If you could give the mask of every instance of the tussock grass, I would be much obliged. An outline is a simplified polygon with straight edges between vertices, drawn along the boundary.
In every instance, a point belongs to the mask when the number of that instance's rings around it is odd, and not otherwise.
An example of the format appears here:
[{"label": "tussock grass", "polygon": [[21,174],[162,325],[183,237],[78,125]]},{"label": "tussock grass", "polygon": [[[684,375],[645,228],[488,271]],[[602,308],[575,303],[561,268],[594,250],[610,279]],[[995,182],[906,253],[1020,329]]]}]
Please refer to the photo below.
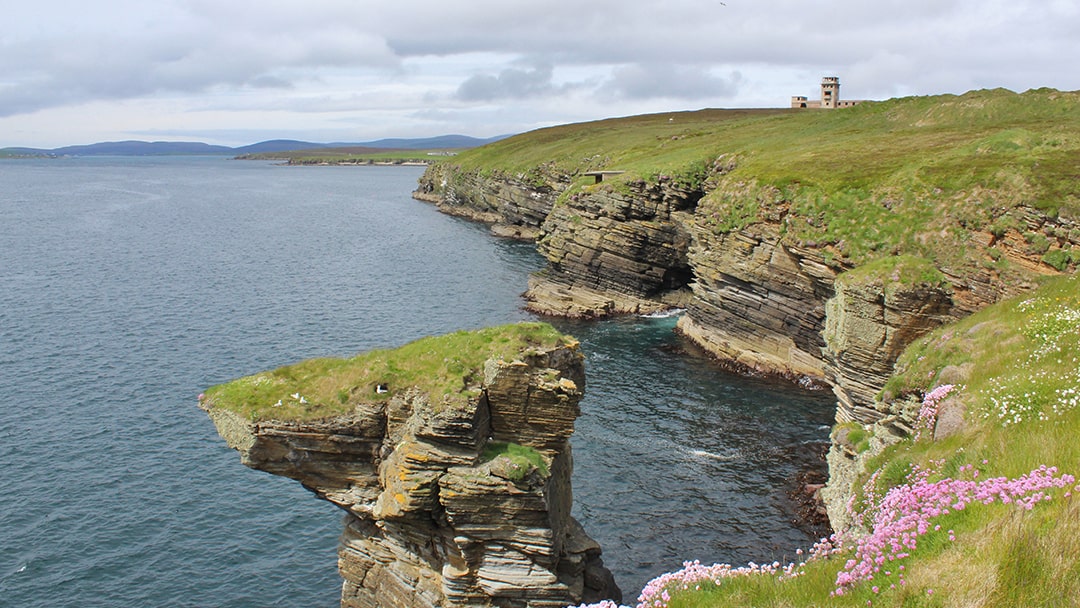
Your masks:
[{"label": "tussock grass", "polygon": [[[396,349],[376,350],[345,359],[327,358],[312,359],[239,379],[207,389],[203,399],[210,405],[232,411],[252,420],[267,419],[302,420],[321,418],[350,412],[360,403],[373,403],[387,400],[394,394],[411,388],[425,392],[436,407],[452,407],[478,395],[483,377],[483,365],[489,359],[515,359],[531,348],[547,348],[573,343],[573,338],[561,334],[547,323],[520,323],[472,331],[460,331],[442,336],[423,338]],[[378,385],[385,385],[387,392],[378,392]]]},{"label": "tussock grass", "polygon": [[512,477],[511,481],[519,481],[525,478],[532,468],[537,469],[542,476],[546,478],[550,474],[547,462],[544,456],[537,450],[528,446],[524,446],[514,443],[489,441],[485,444],[481,457],[481,462],[488,462],[498,458],[504,458],[510,462],[517,474]]}]

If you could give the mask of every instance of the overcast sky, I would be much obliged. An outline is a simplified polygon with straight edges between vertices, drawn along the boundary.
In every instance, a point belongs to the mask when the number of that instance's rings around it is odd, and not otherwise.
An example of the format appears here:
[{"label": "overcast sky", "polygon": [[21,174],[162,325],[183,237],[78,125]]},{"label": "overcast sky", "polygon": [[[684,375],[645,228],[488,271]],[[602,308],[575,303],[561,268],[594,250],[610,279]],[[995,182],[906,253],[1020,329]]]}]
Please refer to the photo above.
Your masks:
[{"label": "overcast sky", "polygon": [[487,137],[557,124],[640,113],[715,107],[786,107],[791,95],[817,96],[822,75],[840,76],[842,98],[875,99],[1003,87],[1019,92],[1035,87],[1080,90],[1080,0],[553,0],[518,2],[511,0],[0,0],[0,146],[48,147],[126,139],[202,141],[237,146],[275,138],[355,142],[387,137],[422,137],[453,133]]}]

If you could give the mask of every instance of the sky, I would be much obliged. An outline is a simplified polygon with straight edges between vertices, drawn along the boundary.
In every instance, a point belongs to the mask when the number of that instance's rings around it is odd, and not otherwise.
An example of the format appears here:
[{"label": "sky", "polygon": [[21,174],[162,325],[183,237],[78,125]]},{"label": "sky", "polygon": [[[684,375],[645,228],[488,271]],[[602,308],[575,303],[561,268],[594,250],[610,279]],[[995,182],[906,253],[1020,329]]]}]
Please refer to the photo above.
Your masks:
[{"label": "sky", "polygon": [[792,95],[818,96],[822,76],[839,76],[844,99],[882,99],[913,95],[958,94],[975,89],[1002,87],[1019,92],[1033,88],[1080,89],[1080,0],[555,0],[534,1],[494,0],[0,0],[0,146],[52,147],[129,139],[203,142],[234,146],[281,138],[320,142],[361,142],[387,137],[427,137],[452,133],[488,138],[559,124],[646,113],[709,108],[788,107]]}]

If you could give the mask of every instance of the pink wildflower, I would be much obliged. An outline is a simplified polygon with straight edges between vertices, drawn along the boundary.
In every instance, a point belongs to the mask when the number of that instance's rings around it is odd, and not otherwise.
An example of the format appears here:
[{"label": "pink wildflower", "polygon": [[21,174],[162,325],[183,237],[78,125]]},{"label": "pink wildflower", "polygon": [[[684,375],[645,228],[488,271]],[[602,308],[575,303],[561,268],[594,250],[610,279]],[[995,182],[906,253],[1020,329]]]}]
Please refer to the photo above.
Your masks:
[{"label": "pink wildflower", "polygon": [[932,431],[936,423],[939,404],[950,392],[954,390],[955,386],[951,384],[946,384],[935,388],[925,395],[921,406],[916,424],[916,430],[915,439],[918,440],[924,430]]},{"label": "pink wildflower", "polygon": [[[931,519],[974,502],[989,504],[998,500],[1004,503],[1015,502],[1024,509],[1031,509],[1036,503],[1051,499],[1045,490],[1069,486],[1075,483],[1075,477],[1066,474],[1058,475],[1057,468],[1044,465],[1027,474],[1011,480],[1001,477],[979,481],[947,478],[931,483],[928,470],[914,470],[907,483],[890,489],[887,494],[864,514],[873,518],[869,525],[871,533],[856,542],[854,559],[848,560],[836,579],[837,591],[862,581],[873,580],[874,574],[885,564],[908,556],[917,547],[917,538],[931,531]],[[955,530],[948,530],[949,540],[955,541]],[[940,530],[940,525],[934,525],[933,530]],[[902,563],[897,570],[903,571]]]}]

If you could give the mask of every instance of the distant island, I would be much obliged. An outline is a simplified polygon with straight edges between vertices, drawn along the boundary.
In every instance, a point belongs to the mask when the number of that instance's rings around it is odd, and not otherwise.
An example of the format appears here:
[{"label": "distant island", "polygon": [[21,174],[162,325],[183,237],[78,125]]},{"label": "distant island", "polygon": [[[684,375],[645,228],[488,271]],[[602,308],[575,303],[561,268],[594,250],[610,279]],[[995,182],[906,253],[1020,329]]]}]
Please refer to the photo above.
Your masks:
[{"label": "distant island", "polygon": [[[200,142],[157,141],[153,142],[132,140],[68,146],[51,149],[20,147],[0,148],[0,158],[68,157],[73,156],[162,156],[185,155],[214,155],[259,159],[287,153],[310,157],[318,156],[335,157],[346,155],[368,155],[409,150],[412,156],[418,153],[437,155],[441,152],[473,148],[509,137],[505,135],[484,139],[461,135],[443,135],[429,138],[390,138],[358,143],[317,143],[294,140],[270,140],[239,147],[218,146]],[[279,157],[291,160],[291,156]]]}]

